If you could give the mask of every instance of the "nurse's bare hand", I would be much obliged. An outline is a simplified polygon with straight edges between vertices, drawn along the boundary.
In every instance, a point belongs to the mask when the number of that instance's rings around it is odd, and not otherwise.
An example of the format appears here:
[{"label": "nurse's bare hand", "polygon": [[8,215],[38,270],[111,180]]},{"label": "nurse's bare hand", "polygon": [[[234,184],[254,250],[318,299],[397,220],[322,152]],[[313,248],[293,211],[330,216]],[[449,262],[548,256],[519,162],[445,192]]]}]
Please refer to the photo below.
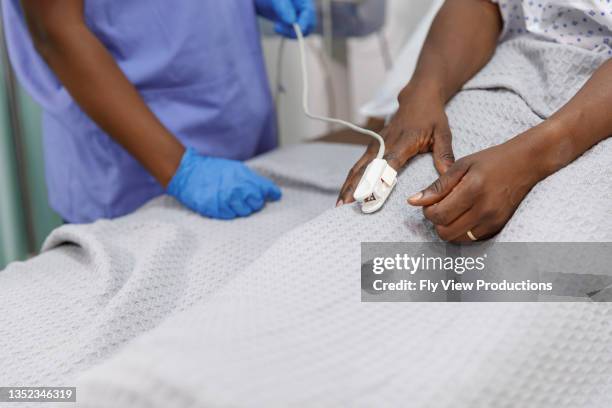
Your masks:
[{"label": "nurse's bare hand", "polygon": [[[451,133],[446,115],[444,111],[444,104],[440,99],[427,92],[412,91],[407,88],[400,98],[400,108],[389,124],[381,133],[385,141],[386,148],[384,157],[392,168],[398,170],[404,166],[408,160],[420,153],[432,151],[435,166],[440,174],[444,174],[454,162]],[[375,158],[379,148],[379,143],[373,139],[364,154],[351,169],[338,197],[337,206],[353,202],[353,194],[368,164]]]},{"label": "nurse's bare hand", "polygon": [[538,159],[532,158],[534,150],[529,143],[519,138],[460,159],[443,175],[427,188],[411,197],[408,201],[411,205],[422,206],[425,217],[433,223],[440,238],[446,241],[457,242],[467,242],[471,240],[466,232],[471,231],[475,239],[486,239],[495,235],[504,227],[526,195],[537,182],[543,178],[542,173],[537,167]]}]

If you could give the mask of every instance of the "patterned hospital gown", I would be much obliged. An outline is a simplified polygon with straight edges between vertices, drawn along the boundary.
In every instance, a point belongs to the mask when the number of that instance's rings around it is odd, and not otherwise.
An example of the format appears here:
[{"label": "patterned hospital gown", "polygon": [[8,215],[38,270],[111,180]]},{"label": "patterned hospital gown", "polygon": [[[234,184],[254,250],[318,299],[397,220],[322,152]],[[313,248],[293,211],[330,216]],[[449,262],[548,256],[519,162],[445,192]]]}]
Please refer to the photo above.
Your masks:
[{"label": "patterned hospital gown", "polygon": [[491,0],[499,5],[504,21],[502,40],[509,39],[519,35],[532,35],[550,41],[582,47],[587,49],[612,55],[612,0],[553,0],[549,1],[527,0]]}]

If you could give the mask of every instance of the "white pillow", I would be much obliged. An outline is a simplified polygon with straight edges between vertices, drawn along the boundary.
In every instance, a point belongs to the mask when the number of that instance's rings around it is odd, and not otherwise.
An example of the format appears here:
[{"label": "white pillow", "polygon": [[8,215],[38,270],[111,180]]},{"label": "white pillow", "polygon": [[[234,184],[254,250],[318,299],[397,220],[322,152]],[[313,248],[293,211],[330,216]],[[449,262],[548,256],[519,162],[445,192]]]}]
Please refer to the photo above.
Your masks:
[{"label": "white pillow", "polygon": [[413,34],[405,45],[394,63],[394,67],[387,75],[381,87],[376,93],[373,99],[360,108],[360,113],[367,117],[376,117],[385,118],[395,113],[398,108],[397,96],[410,79],[414,72],[419,54],[423,45],[430,27],[435,16],[445,0],[433,0]]}]

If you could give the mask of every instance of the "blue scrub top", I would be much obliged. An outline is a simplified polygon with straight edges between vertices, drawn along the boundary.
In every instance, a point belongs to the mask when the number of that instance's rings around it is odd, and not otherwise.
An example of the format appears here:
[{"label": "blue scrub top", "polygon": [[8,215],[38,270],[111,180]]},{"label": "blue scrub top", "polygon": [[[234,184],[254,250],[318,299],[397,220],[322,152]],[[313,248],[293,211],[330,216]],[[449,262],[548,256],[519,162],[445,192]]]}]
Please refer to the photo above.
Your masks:
[{"label": "blue scrub top", "polygon": [[[202,154],[240,160],[247,159],[275,147],[276,139],[275,116],[263,60],[253,0],[85,0],[86,23],[114,57],[121,69],[138,90],[150,108],[167,128],[186,146],[193,147]],[[10,58],[19,79],[44,110],[43,129],[46,175],[50,204],[66,220],[77,223],[90,222],[100,218],[111,218],[130,213],[150,199],[163,193],[162,187],[131,155],[109,137],[80,109],[34,49],[25,24],[18,0],[5,0],[2,5]]]}]

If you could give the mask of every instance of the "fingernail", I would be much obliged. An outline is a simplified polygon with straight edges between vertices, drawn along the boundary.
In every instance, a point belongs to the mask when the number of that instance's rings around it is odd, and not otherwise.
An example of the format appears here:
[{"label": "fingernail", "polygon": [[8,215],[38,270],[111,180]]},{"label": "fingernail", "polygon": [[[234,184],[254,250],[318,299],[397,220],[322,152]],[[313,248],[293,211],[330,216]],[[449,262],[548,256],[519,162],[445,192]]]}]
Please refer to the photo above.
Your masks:
[{"label": "fingernail", "polygon": [[336,207],[339,207],[343,205],[344,204],[343,200],[338,200],[337,204],[336,202]]},{"label": "fingernail", "polygon": [[411,196],[408,200],[411,201],[416,201],[420,200],[423,196],[423,192],[419,192]]}]

